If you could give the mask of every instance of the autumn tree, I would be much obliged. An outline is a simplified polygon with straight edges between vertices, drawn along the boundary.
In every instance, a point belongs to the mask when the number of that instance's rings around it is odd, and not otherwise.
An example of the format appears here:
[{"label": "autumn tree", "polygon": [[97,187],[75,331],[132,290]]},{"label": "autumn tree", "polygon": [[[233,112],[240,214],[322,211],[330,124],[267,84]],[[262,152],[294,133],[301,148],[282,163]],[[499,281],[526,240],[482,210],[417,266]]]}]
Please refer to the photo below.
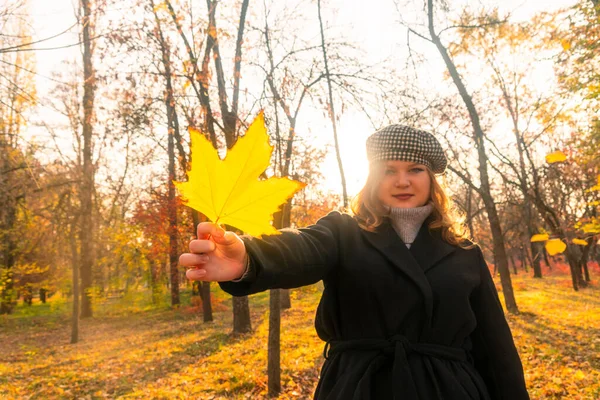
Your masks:
[{"label": "autumn tree", "polygon": [[[547,40],[553,43],[559,42],[563,51],[557,54],[555,66],[559,84],[577,99],[575,114],[578,125],[574,127],[573,144],[577,154],[572,160],[578,162],[586,176],[580,186],[587,188],[585,193],[588,197],[585,214],[577,224],[578,234],[586,240],[593,243],[599,238],[600,226],[598,206],[598,193],[600,186],[597,177],[599,173],[598,160],[598,146],[600,146],[600,124],[597,111],[600,97],[600,82],[598,49],[600,45],[600,6],[597,0],[578,2],[570,8],[559,11],[555,17],[558,21],[547,33]],[[590,246],[585,246],[582,259],[587,258],[590,253]]]},{"label": "autumn tree", "polygon": [[176,166],[175,140],[180,137],[179,128],[179,122],[177,114],[172,77],[173,75],[170,45],[163,32],[162,24],[153,0],[149,0],[155,17],[156,25],[155,30],[162,56],[161,58],[162,64],[163,74],[165,81],[165,96],[164,100],[166,109],[167,118],[168,140],[168,190],[168,198],[171,205],[169,209],[168,217],[170,229],[169,230],[169,255],[171,286],[171,302],[173,306],[180,304],[179,295],[179,284],[178,257],[179,253],[177,231],[177,210],[175,200],[175,191],[174,182],[176,178],[175,170]]},{"label": "autumn tree", "polygon": [[92,12],[93,4],[90,0],[80,0],[80,15],[79,20],[80,24],[83,50],[83,93],[82,104],[83,108],[82,137],[83,146],[82,151],[82,177],[80,195],[80,204],[81,208],[79,221],[80,225],[79,232],[81,267],[81,291],[82,295],[81,308],[81,318],[92,317],[92,295],[94,255],[93,254],[93,234],[94,230],[93,217],[94,169],[92,162],[92,156],[94,120],[94,94],[96,86],[93,64],[93,50],[92,37],[94,33],[94,21]]},{"label": "autumn tree", "polygon": [[492,190],[492,184],[489,171],[489,158],[484,128],[481,123],[480,113],[465,83],[465,78],[458,69],[455,61],[441,37],[436,25],[437,9],[434,5],[433,0],[426,0],[426,33],[421,33],[409,27],[411,33],[434,45],[444,62],[445,68],[458,92],[468,115],[470,138],[477,153],[478,164],[475,166],[478,172],[477,180],[479,184],[475,183],[451,165],[449,169],[458,175],[480,195],[485,206],[493,241],[493,248],[495,264],[499,271],[507,309],[512,313],[519,313],[512,287],[504,237],[496,203]]},{"label": "autumn tree", "polygon": [[[567,108],[568,101],[562,90],[550,81],[538,89],[533,85],[543,73],[543,60],[549,58],[561,46],[554,40],[543,40],[545,28],[554,25],[554,18],[545,14],[537,15],[532,22],[512,23],[500,19],[497,14],[475,15],[464,12],[457,25],[460,38],[453,46],[454,55],[468,64],[468,60],[484,60],[486,67],[483,76],[489,74],[487,98],[499,99],[488,107],[501,106],[497,112],[506,116],[511,123],[516,153],[502,149],[490,137],[486,137],[494,160],[490,165],[506,184],[520,189],[527,228],[527,236],[531,237],[541,229],[540,221],[536,223],[538,214],[555,239],[565,239],[566,256],[570,266],[575,290],[580,286],[585,286],[578,264],[579,249],[572,241],[574,218],[581,206],[568,210],[564,204],[574,204],[573,188],[583,186],[579,178],[587,175],[588,185],[592,177],[585,168],[576,172],[575,163],[569,167],[560,168],[564,173],[561,178],[552,178],[558,172],[557,165],[548,165],[538,149],[544,149],[548,152],[560,148],[567,149],[572,139],[565,138],[564,129],[574,129],[578,112]],[[540,258],[543,251],[537,242],[530,242],[535,277],[541,277]],[[521,59],[526,60],[526,56],[537,55],[537,62],[512,63],[504,60]],[[493,118],[484,116],[490,126],[494,125]],[[586,198],[585,193],[580,193],[579,198]],[[574,138],[580,135],[569,135]],[[507,167],[503,171],[500,166]]]},{"label": "autumn tree", "polygon": [[[204,58],[200,58],[188,37],[182,26],[181,21],[172,3],[167,0],[165,4],[176,28],[184,44],[188,59],[186,64],[189,72],[188,79],[198,97],[202,111],[204,132],[206,132],[215,145],[217,138],[215,126],[218,126],[222,131],[227,149],[231,148],[235,143],[238,136],[239,106],[242,59],[242,46],[244,42],[245,21],[250,0],[243,0],[240,8],[237,35],[235,39],[235,46],[232,75],[231,104],[229,100],[225,71],[223,67],[216,14],[218,2],[209,0],[205,3],[207,7],[208,25],[206,30]],[[247,296],[233,298],[234,328],[234,333],[242,333],[251,331],[251,323]],[[217,85],[217,96],[212,99],[209,89],[210,71],[214,71]],[[220,111],[221,122],[219,123],[213,111],[213,101]],[[214,70],[210,70],[209,64],[212,53]]]},{"label": "autumn tree", "polygon": [[29,51],[31,38],[21,18],[26,19],[28,14],[24,2],[11,0],[0,7],[0,24],[3,28],[0,37],[0,78],[2,82],[0,90],[0,201],[3,205],[0,211],[0,234],[1,244],[0,261],[2,265],[0,272],[0,314],[11,313],[16,301],[14,269],[18,260],[18,243],[19,209],[23,207],[30,188],[35,186],[35,176],[30,164],[36,160],[32,156],[32,152],[26,150],[26,144],[23,140],[22,131],[27,123],[27,111],[38,103],[34,83],[35,60]]}]

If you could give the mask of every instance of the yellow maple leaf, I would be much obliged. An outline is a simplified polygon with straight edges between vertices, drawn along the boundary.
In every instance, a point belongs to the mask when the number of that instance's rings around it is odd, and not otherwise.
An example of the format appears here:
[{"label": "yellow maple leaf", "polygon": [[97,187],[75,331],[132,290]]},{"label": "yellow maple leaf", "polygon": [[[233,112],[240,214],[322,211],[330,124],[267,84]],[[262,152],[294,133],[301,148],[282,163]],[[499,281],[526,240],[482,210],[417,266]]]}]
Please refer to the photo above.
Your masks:
[{"label": "yellow maple leaf", "polygon": [[589,245],[588,244],[588,242],[584,240],[576,238],[574,238],[573,240],[572,238],[572,243],[575,244],[585,246]]},{"label": "yellow maple leaf", "polygon": [[561,151],[556,151],[554,152],[549,154],[545,157],[547,162],[549,163],[564,162],[567,158],[565,154]]},{"label": "yellow maple leaf", "polygon": [[546,242],[546,243],[545,247],[549,255],[553,256],[560,253],[564,252],[566,248],[566,244],[560,239],[551,239]]},{"label": "yellow maple leaf", "polygon": [[271,223],[275,211],[306,184],[286,178],[272,177],[268,179],[258,180],[259,176],[268,168],[273,147],[269,143],[262,111],[249,127],[246,132],[227,153],[226,157],[222,160],[210,141],[202,133],[190,128],[191,142],[191,164],[187,182],[174,182],[188,206],[202,213],[215,223],[231,225],[253,236],[278,233]]},{"label": "yellow maple leaf", "polygon": [[548,240],[549,239],[549,235],[547,234],[537,234],[533,236],[532,236],[530,240],[532,242],[543,242]]}]

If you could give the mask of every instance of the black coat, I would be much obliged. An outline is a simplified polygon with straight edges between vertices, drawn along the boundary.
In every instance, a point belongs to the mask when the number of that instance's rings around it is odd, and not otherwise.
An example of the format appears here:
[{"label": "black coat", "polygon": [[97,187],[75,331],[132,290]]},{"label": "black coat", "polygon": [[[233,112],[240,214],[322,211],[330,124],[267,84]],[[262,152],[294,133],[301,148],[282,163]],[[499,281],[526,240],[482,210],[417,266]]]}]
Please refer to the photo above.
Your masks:
[{"label": "black coat", "polygon": [[529,399],[525,386],[522,366],[488,268],[478,247],[466,250],[444,242],[438,232],[429,230],[425,221],[410,249],[405,246],[389,222],[384,223],[374,232],[364,231],[350,215],[332,212],[311,227],[297,230],[284,230],[282,234],[261,238],[243,237],[250,260],[249,275],[240,282],[222,282],[219,286],[234,296],[253,294],[270,288],[292,288],[310,284],[323,280],[324,290],[316,315],[315,324],[318,336],[326,342],[326,357],[314,398],[321,400],[442,400],[488,399],[519,400]]}]

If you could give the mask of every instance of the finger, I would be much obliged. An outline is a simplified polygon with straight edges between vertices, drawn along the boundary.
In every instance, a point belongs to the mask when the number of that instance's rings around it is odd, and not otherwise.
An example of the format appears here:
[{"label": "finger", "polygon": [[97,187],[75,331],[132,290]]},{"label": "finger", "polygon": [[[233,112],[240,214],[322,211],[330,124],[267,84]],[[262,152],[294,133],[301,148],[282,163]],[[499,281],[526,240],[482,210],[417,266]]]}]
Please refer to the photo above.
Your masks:
[{"label": "finger", "polygon": [[192,240],[189,244],[189,249],[191,253],[206,253],[211,252],[215,250],[215,244],[213,241],[209,240]]},{"label": "finger", "polygon": [[206,275],[206,270],[202,269],[191,269],[186,271],[186,277],[190,280],[195,281],[199,280],[203,280]]},{"label": "finger", "polygon": [[179,264],[186,267],[202,266],[209,261],[209,256],[203,254],[199,254],[183,253],[179,258]]},{"label": "finger", "polygon": [[205,239],[209,236],[223,236],[224,230],[217,225],[211,222],[204,222],[198,224],[197,229],[197,235],[199,239]]}]

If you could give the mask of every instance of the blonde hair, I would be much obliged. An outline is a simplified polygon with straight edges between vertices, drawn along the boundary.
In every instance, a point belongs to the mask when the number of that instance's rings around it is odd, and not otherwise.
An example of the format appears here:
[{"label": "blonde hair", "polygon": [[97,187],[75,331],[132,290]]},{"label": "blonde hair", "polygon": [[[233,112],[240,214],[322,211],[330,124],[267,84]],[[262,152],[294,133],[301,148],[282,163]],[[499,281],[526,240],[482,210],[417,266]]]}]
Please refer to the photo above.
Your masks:
[{"label": "blonde hair", "polygon": [[[432,217],[428,226],[429,230],[440,229],[442,238],[446,242],[466,249],[474,246],[463,223],[462,219],[451,202],[442,183],[439,182],[436,176],[430,169],[426,167],[431,183],[431,190],[429,202],[433,205]],[[369,231],[373,231],[384,222],[385,218],[389,215],[389,211],[379,199],[377,193],[379,185],[384,175],[383,170],[386,162],[377,162],[372,165],[365,185],[351,203],[351,208],[361,228]]]}]

